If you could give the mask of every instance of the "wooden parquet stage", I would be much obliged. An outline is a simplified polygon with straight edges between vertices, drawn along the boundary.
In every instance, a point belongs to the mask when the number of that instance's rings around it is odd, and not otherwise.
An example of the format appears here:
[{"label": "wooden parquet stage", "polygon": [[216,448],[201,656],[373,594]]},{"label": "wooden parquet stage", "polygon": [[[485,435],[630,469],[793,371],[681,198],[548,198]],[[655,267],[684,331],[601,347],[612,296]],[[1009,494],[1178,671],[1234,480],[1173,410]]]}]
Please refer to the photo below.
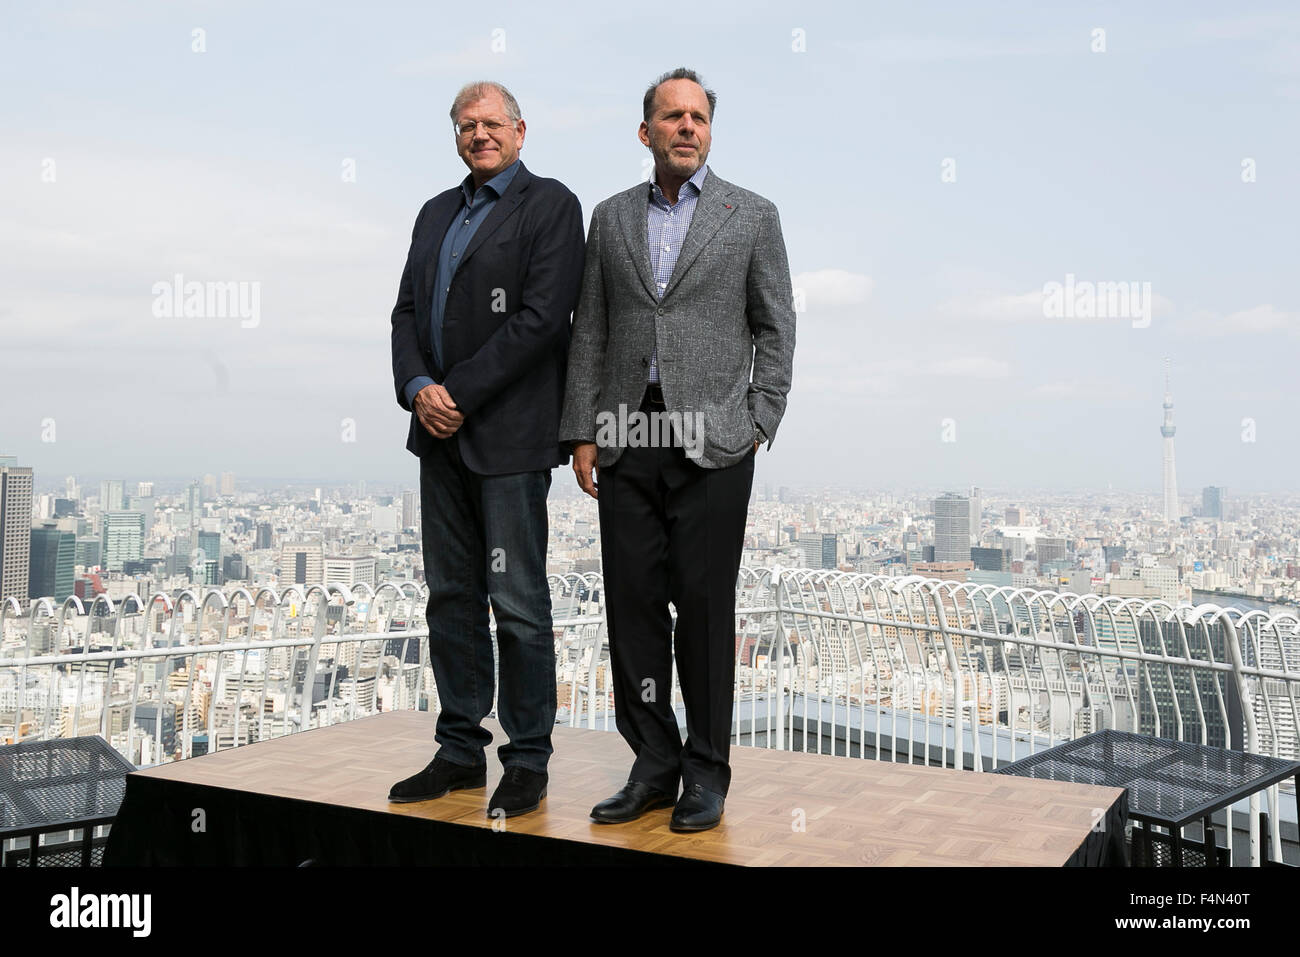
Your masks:
[{"label": "wooden parquet stage", "polygon": [[433,755],[434,714],[395,711],[135,772],[128,776],[126,797],[110,836],[107,864],[566,864],[724,864],[756,866],[923,865],[1059,866],[1076,857],[1098,822],[1123,801],[1124,790],[860,759],[732,746],[733,783],[719,828],[685,836],[669,830],[670,809],[657,810],[628,825],[599,825],[587,816],[591,807],[623,786],[632,754],[618,733],[556,727],[548,795],[537,812],[495,822],[485,815],[486,803],[502,771],[493,749],[506,738],[494,722],[487,787],[420,803],[388,804],[389,785],[423,768]]}]

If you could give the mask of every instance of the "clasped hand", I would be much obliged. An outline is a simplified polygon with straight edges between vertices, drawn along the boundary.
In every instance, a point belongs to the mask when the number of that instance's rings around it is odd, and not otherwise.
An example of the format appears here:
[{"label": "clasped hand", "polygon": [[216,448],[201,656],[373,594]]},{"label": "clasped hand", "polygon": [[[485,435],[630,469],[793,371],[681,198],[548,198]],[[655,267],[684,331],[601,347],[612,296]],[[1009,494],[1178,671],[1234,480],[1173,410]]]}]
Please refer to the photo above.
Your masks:
[{"label": "clasped hand", "polygon": [[438,384],[430,384],[417,393],[414,402],[415,411],[420,422],[426,430],[436,437],[444,439],[454,434],[464,422],[464,416],[457,408],[456,404],[445,388]]}]

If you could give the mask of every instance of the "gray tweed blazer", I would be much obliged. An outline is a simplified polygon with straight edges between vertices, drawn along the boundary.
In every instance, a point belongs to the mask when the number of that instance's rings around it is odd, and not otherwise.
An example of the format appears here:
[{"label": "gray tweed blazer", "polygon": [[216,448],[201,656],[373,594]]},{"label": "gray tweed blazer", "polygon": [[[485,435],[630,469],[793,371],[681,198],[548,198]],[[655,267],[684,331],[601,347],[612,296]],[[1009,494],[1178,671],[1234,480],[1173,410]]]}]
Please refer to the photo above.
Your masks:
[{"label": "gray tweed blazer", "polygon": [[784,412],[791,382],[795,329],[790,273],[777,210],[769,200],[720,178],[709,168],[681,252],[661,300],[656,297],[647,236],[648,182],[601,201],[594,209],[588,235],[582,288],[572,324],[565,397],[559,433],[561,443],[598,442],[598,466],[612,465],[621,456],[623,445],[608,441],[605,425],[638,410],[647,384],[650,358],[657,344],[659,375],[667,410],[699,425],[696,463],[710,469],[739,463],[751,450],[759,426],[771,445]]}]

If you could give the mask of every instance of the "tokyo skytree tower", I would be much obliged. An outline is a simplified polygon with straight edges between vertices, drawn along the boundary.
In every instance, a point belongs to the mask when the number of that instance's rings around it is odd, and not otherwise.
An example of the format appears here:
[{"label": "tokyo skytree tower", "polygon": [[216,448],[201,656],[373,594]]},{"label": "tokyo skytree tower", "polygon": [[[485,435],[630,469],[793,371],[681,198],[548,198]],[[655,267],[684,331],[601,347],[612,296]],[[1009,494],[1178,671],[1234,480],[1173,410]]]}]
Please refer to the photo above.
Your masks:
[{"label": "tokyo skytree tower", "polygon": [[1163,406],[1163,419],[1160,431],[1163,438],[1163,460],[1162,464],[1163,482],[1163,511],[1165,521],[1175,523],[1179,520],[1179,510],[1175,469],[1173,403],[1169,385],[1168,359],[1166,359],[1166,379]]}]

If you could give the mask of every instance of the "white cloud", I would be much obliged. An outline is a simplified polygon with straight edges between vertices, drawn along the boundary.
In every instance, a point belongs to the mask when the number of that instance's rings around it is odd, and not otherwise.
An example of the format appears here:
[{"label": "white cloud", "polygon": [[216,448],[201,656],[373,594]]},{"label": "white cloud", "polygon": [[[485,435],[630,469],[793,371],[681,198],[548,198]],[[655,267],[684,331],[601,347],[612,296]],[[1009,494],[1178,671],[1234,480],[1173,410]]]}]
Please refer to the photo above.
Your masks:
[{"label": "white cloud", "polygon": [[1281,331],[1300,332],[1300,317],[1293,313],[1287,313],[1275,308],[1270,302],[1245,310],[1234,312],[1218,324],[1218,331],[1225,333],[1252,333]]},{"label": "white cloud", "polygon": [[1008,321],[1040,320],[1044,318],[1042,289],[1027,293],[995,295],[967,295],[954,298],[940,304],[938,308],[940,315],[951,318]]},{"label": "white cloud", "polygon": [[1252,335],[1287,333],[1294,335],[1300,334],[1300,313],[1289,312],[1276,308],[1271,302],[1236,311],[1227,315],[1208,310],[1197,310],[1190,313],[1179,325],[1184,330],[1197,336]]},{"label": "white cloud", "polygon": [[800,273],[792,278],[792,284],[797,294],[802,290],[808,310],[814,311],[820,308],[844,307],[862,305],[868,301],[874,288],[874,280],[865,274],[839,269],[823,269]]},{"label": "white cloud", "polygon": [[[295,172],[252,158],[248,162],[192,154],[162,154],[80,141],[0,149],[0,176],[8,183],[6,216],[0,219],[0,275],[4,276],[5,306],[18,321],[9,334],[48,344],[53,339],[83,347],[129,348],[143,337],[217,334],[221,326],[157,321],[151,312],[153,282],[171,280],[177,272],[194,281],[256,280],[262,283],[262,307],[265,318],[257,340],[276,338],[278,347],[294,340],[356,337],[358,314],[383,327],[395,298],[413,212],[385,210],[372,194],[342,182],[334,167],[321,167],[315,177],[301,173],[321,158],[283,158]],[[57,181],[41,183],[40,156],[57,159]],[[268,335],[275,327],[288,335],[288,342]]]}]

